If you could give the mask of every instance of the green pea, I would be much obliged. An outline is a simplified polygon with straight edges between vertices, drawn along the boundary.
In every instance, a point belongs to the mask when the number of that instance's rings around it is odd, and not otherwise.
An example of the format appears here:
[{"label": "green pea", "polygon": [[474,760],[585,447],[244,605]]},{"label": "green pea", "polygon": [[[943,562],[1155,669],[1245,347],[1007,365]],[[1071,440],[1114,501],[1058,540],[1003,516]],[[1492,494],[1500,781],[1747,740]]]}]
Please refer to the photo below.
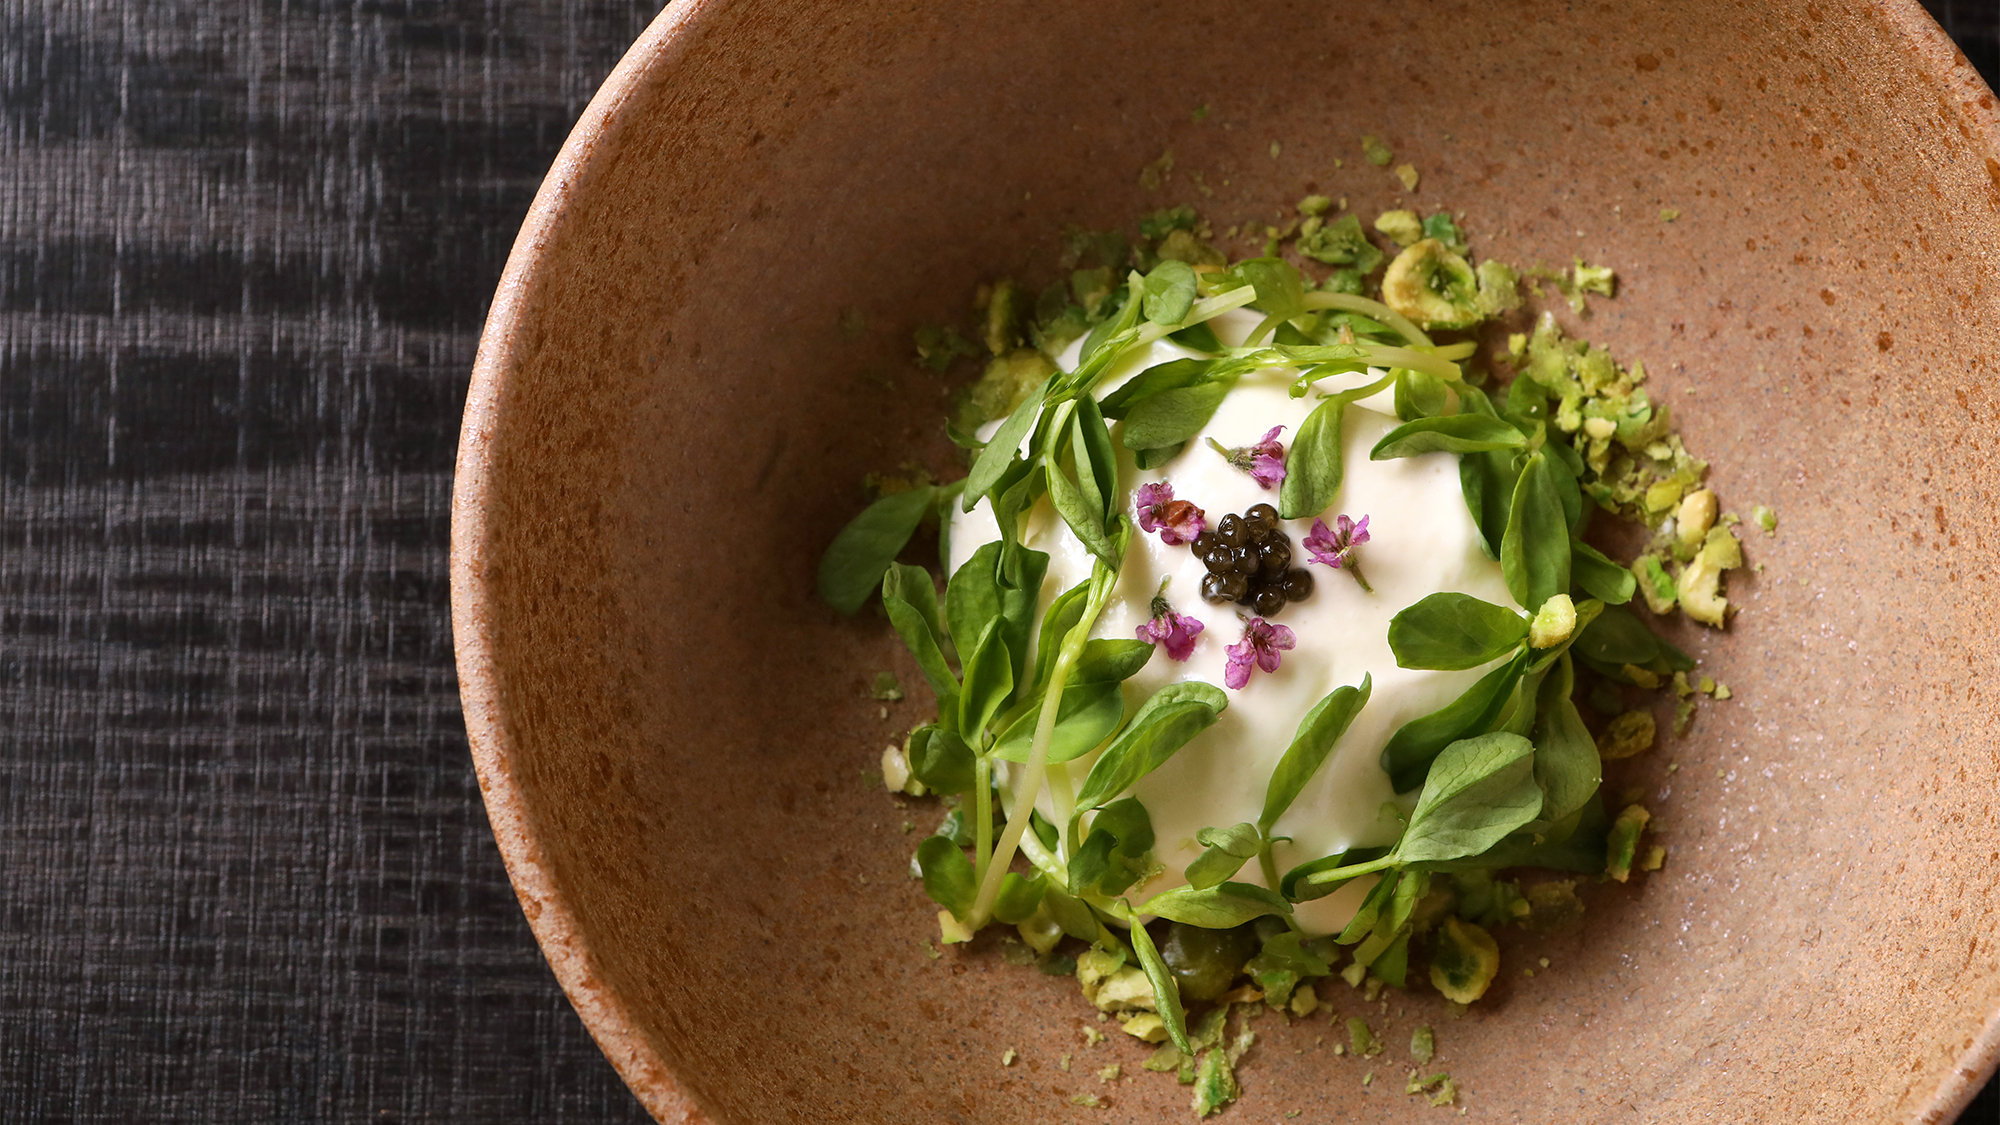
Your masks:
[{"label": "green pea", "polygon": [[1165,939],[1159,946],[1161,956],[1178,983],[1182,998],[1193,1001],[1212,1001],[1226,993],[1239,975],[1245,962],[1257,952],[1258,944],[1253,923],[1226,930],[1215,930],[1176,922],[1172,924]]}]

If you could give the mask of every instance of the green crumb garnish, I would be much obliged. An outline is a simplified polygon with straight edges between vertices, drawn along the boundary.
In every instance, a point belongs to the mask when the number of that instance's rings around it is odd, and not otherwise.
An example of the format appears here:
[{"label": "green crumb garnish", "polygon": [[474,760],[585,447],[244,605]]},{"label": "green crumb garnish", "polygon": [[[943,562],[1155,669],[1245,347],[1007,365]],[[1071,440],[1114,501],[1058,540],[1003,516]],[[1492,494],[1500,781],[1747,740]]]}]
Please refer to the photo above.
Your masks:
[{"label": "green crumb garnish", "polygon": [[[1468,246],[1462,232],[1448,212],[1438,212],[1424,218],[1422,222],[1423,237],[1436,239],[1448,249],[1457,254],[1464,255],[1468,252]],[[1493,265],[1505,265],[1494,260]]]},{"label": "green crumb garnish", "polygon": [[1425,235],[1422,223],[1414,211],[1406,210],[1391,210],[1379,215],[1374,225],[1377,231],[1391,238],[1398,246],[1408,247],[1423,239]]},{"label": "green crumb garnish", "polygon": [[1691,726],[1697,707],[1693,697],[1685,697],[1677,701],[1673,722],[1673,732],[1676,738],[1685,737]]},{"label": "green crumb garnish", "polygon": [[1598,294],[1607,297],[1615,296],[1615,274],[1612,268],[1587,265],[1580,257],[1573,261],[1572,276],[1573,284],[1578,291]]},{"label": "green crumb garnish", "polygon": [[1421,1025],[1413,1030],[1410,1043],[1410,1054],[1413,1060],[1421,1064],[1430,1062],[1434,1058],[1436,1049],[1435,1036],[1433,1029],[1426,1025]]},{"label": "green crumb garnish", "polygon": [[1715,685],[1713,698],[1719,701],[1727,700],[1733,697],[1731,689],[1725,684],[1718,681]]},{"label": "green crumb garnish", "polygon": [[1629,758],[1648,750],[1654,745],[1657,735],[1656,721],[1649,710],[1633,710],[1619,715],[1611,721],[1597,741],[1599,756],[1606,760]]},{"label": "green crumb garnish", "polygon": [[1116,1063],[1112,1063],[1100,1069],[1097,1073],[1100,1082],[1105,1083],[1115,1082],[1122,1078],[1122,1066]]},{"label": "green crumb garnish", "polygon": [[1568,594],[1556,594],[1546,599],[1530,623],[1529,639],[1531,647],[1537,649],[1549,649],[1568,641],[1575,631],[1578,615],[1573,601]]},{"label": "green crumb garnish", "polygon": [[1060,1056],[1058,1063],[1059,1069],[1064,1073],[1069,1073],[1072,1067],[1073,1055],[1067,1053]]},{"label": "green crumb garnish", "polygon": [[1281,156],[1282,150],[1282,144],[1274,139],[1269,146],[1269,154],[1273,159],[1277,159]]},{"label": "green crumb garnish", "polygon": [[1349,1017],[1345,1022],[1352,1052],[1357,1056],[1373,1056],[1381,1053],[1382,1049],[1365,1020],[1359,1017]]},{"label": "green crumb garnish", "polygon": [[1003,1067],[1009,1067],[1013,1066],[1019,1056],[1017,1050],[1010,1047],[1005,1050],[1002,1055],[1000,1060]]},{"label": "green crumb garnish", "polygon": [[1160,191],[1171,174],[1175,161],[1173,151],[1169,148],[1143,169],[1138,178],[1139,184],[1148,190]]},{"label": "green crumb garnish", "polygon": [[1670,223],[1675,221],[1681,216],[1681,211],[1673,208],[1661,208],[1659,211],[1659,217],[1661,221]]},{"label": "green crumb garnish", "polygon": [[1668,850],[1662,845],[1651,845],[1648,850],[1643,860],[1640,864],[1640,870],[1648,872],[1660,870],[1663,865]]},{"label": "green crumb garnish", "polygon": [[1371,164],[1380,167],[1387,167],[1394,159],[1393,152],[1380,138],[1372,135],[1363,135],[1361,139],[1361,145],[1365,159]]},{"label": "green crumb garnish", "polygon": [[1198,123],[1203,122],[1210,115],[1211,107],[1205,104],[1198,107],[1192,112],[1191,117],[1193,122]]},{"label": "green crumb garnish", "polygon": [[1394,173],[1403,185],[1406,191],[1414,192],[1420,180],[1420,174],[1413,164],[1405,163],[1396,166]]},{"label": "green crumb garnish", "polygon": [[1448,1000],[1468,1005],[1483,995],[1499,972],[1499,953],[1497,944],[1488,932],[1480,926],[1448,916],[1440,929],[1435,932],[1429,974],[1432,983]]},{"label": "green crumb garnish", "polygon": [[1333,205],[1333,201],[1329,196],[1315,194],[1307,196],[1298,201],[1295,208],[1300,215],[1307,217],[1320,216],[1326,213]]},{"label": "green crumb garnish", "polygon": [[1361,1084],[1365,1087],[1371,1086],[1374,1080],[1374,1072],[1371,1070],[1364,1074],[1361,1080]]},{"label": "green crumb garnish", "polygon": [[1164,1073],[1178,1070],[1183,1063],[1183,1055],[1173,1044],[1165,1044],[1154,1051],[1141,1065],[1148,1071]]},{"label": "green crumb garnish", "polygon": [[950,326],[924,325],[914,330],[913,337],[918,363],[934,372],[943,374],[957,358],[978,355],[978,348]]},{"label": "green crumb garnish", "polygon": [[1192,1107],[1198,1118],[1206,1118],[1240,1097],[1241,1090],[1226,1052],[1220,1049],[1211,1049],[1201,1058],[1195,1077]]},{"label": "green crumb garnish", "polygon": [[1752,508],[1752,521],[1767,534],[1774,534],[1777,526],[1777,518],[1775,512],[1767,506],[1760,504]]},{"label": "green crumb garnish", "polygon": [[1659,556],[1648,554],[1635,559],[1631,567],[1638,589],[1649,609],[1656,614],[1667,614],[1676,606],[1678,597],[1674,578],[1668,574]]},{"label": "green crumb garnish", "polygon": [[1524,891],[1531,911],[1523,924],[1529,929],[1540,932],[1550,932],[1564,928],[1581,919],[1584,912],[1584,905],[1575,892],[1575,880],[1554,880],[1533,885]]},{"label": "green crumb garnish", "polygon": [[882,671],[875,675],[871,691],[872,696],[876,701],[897,702],[904,698],[904,691],[896,675],[891,671]]},{"label": "green crumb garnish", "polygon": [[1088,1108],[1099,1108],[1103,1105],[1101,1100],[1096,1094],[1078,1094],[1072,1096],[1068,1099],[1071,1105]]},{"label": "green crumb garnish", "polygon": [[1612,826],[1607,839],[1607,864],[1605,873],[1609,878],[1622,883],[1628,880],[1633,866],[1640,838],[1651,818],[1651,814],[1643,805],[1633,804],[1621,811]]},{"label": "green crumb garnish", "polygon": [[1324,264],[1352,266],[1359,276],[1371,273],[1384,259],[1383,253],[1370,242],[1362,230],[1358,216],[1349,213],[1331,222],[1324,222],[1321,215],[1308,216],[1301,224],[1295,246],[1302,255]]},{"label": "green crumb garnish", "polygon": [[858,306],[845,306],[839,311],[837,321],[839,330],[844,337],[851,341],[860,339],[866,334],[868,325],[864,312]]}]

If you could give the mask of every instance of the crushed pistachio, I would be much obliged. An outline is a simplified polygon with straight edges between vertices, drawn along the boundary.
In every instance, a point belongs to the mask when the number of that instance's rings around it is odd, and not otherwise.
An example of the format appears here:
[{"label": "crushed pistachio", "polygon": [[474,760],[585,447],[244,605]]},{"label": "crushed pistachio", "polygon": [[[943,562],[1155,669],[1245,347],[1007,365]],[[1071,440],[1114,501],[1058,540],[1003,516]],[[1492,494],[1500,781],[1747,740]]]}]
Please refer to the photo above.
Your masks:
[{"label": "crushed pistachio", "polygon": [[904,691],[897,676],[891,671],[876,672],[871,689],[872,698],[878,701],[894,702],[901,701],[904,697]]},{"label": "crushed pistachio", "polygon": [[1295,1016],[1302,1018],[1309,1017],[1319,1008],[1320,1002],[1312,981],[1305,981],[1295,987],[1288,1005],[1288,1010]]},{"label": "crushed pistachio", "polygon": [[1652,816],[1643,805],[1633,804],[1623,809],[1614,822],[1607,837],[1607,863],[1605,875],[1621,884],[1629,879],[1640,838]]},{"label": "crushed pistachio", "polygon": [[1116,1063],[1112,1063],[1100,1069],[1097,1073],[1100,1082],[1108,1083],[1120,1080],[1122,1076],[1122,1066]]},{"label": "crushed pistachio", "polygon": [[1001,1065],[1004,1067],[1012,1067],[1018,1058],[1018,1053],[1015,1048],[1009,1047],[1003,1053],[1001,1057]]},{"label": "crushed pistachio", "polygon": [[1656,555],[1646,554],[1634,560],[1631,567],[1639,590],[1650,610],[1656,614],[1667,614],[1677,605],[1678,596],[1675,580],[1666,570],[1660,558]]},{"label": "crushed pistachio", "polygon": [[1685,495],[1679,505],[1676,516],[1677,535],[1682,545],[1691,550],[1699,549],[1716,521],[1718,512],[1718,502],[1713,490],[1702,488]]},{"label": "crushed pistachio", "polygon": [[978,348],[949,326],[925,325],[914,330],[913,339],[918,362],[935,373],[943,373],[958,358],[978,355]]},{"label": "crushed pistachio", "polygon": [[1169,1035],[1163,1019],[1158,1014],[1151,1012],[1138,1012],[1122,1020],[1120,1026],[1125,1033],[1145,1042],[1156,1043],[1163,1042]]},{"label": "crushed pistachio", "polygon": [[1632,757],[1649,749],[1654,745],[1657,735],[1656,721],[1650,710],[1632,710],[1619,715],[1611,721],[1597,741],[1600,756],[1607,761]]},{"label": "crushed pistachio", "polygon": [[1072,1096],[1068,1099],[1071,1105],[1088,1108],[1101,1108],[1103,1102],[1096,1094],[1078,1094]]},{"label": "crushed pistachio", "polygon": [[1425,232],[1421,221],[1415,212],[1410,210],[1390,210],[1379,215],[1374,224],[1374,229],[1390,238],[1400,247],[1408,247],[1425,238]]},{"label": "crushed pistachio", "polygon": [[1435,1055],[1436,1050],[1435,1033],[1428,1025],[1420,1025],[1413,1030],[1410,1045],[1410,1054],[1413,1060],[1421,1064],[1430,1062]]},{"label": "crushed pistachio", "polygon": [[1178,1048],[1169,1043],[1159,1047],[1142,1064],[1144,1069],[1151,1072],[1162,1073],[1179,1070],[1184,1058]]},{"label": "crushed pistachio", "polygon": [[1330,222],[1319,215],[1312,215],[1301,221],[1295,246],[1306,257],[1328,265],[1351,266],[1362,275],[1370,273],[1385,259],[1383,253],[1370,242],[1361,227],[1358,216],[1350,212]]},{"label": "crushed pistachio", "polygon": [[914,796],[921,796],[928,791],[923,784],[915,779],[909,766],[903,747],[890,743],[882,751],[880,762],[882,780],[886,791]]},{"label": "crushed pistachio", "polygon": [[1621,666],[1620,672],[1634,684],[1639,687],[1648,690],[1655,690],[1661,685],[1662,679],[1656,672],[1627,663]]},{"label": "crushed pistachio", "polygon": [[1407,191],[1414,192],[1420,180],[1420,174],[1413,164],[1404,163],[1395,166],[1394,173]]},{"label": "crushed pistachio", "polygon": [[1685,737],[1691,726],[1697,707],[1693,697],[1687,697],[1679,700],[1676,705],[1672,728],[1676,738]]},{"label": "crushed pistachio", "polygon": [[1731,689],[1725,684],[1718,681],[1715,685],[1715,689],[1712,697],[1718,701],[1727,700],[1733,697]]},{"label": "crushed pistachio", "polygon": [[1434,987],[1449,1000],[1469,1004],[1484,994],[1498,973],[1499,953],[1497,944],[1488,932],[1478,925],[1462,921],[1454,916],[1447,916],[1443,926],[1434,932],[1429,977]]},{"label": "crushed pistachio", "polygon": [[1531,911],[1522,924],[1530,930],[1545,932],[1561,929],[1580,919],[1584,912],[1584,905],[1575,892],[1575,880],[1553,880],[1529,886],[1524,892]]},{"label": "crushed pistachio", "polygon": [[1529,637],[1531,646],[1536,649],[1552,648],[1569,640],[1575,629],[1577,616],[1573,601],[1568,594],[1556,594],[1547,599],[1531,621]]},{"label": "crushed pistachio", "polygon": [[1300,215],[1309,217],[1322,215],[1332,207],[1333,201],[1329,196],[1315,194],[1304,197],[1296,203],[1295,208]]},{"label": "crushed pistachio", "polygon": [[1672,208],[1661,208],[1659,211],[1659,217],[1662,222],[1673,222],[1679,218],[1681,214],[1680,210]]},{"label": "crushed pistachio", "polygon": [[1594,293],[1607,297],[1615,296],[1615,274],[1612,268],[1586,265],[1581,258],[1575,258],[1572,270],[1572,279],[1575,290]]},{"label": "crushed pistachio", "polygon": [[1777,526],[1777,518],[1775,512],[1765,505],[1759,504],[1752,508],[1752,521],[1767,534],[1774,534]]},{"label": "crushed pistachio", "polygon": [[1157,191],[1162,189],[1174,166],[1174,155],[1171,149],[1167,149],[1157,158],[1145,166],[1139,174],[1138,182],[1142,187],[1152,191]]},{"label": "crushed pistachio", "polygon": [[1348,1017],[1345,1022],[1345,1027],[1349,1037],[1352,1052],[1358,1057],[1371,1057],[1382,1052],[1382,1046],[1375,1038],[1367,1022],[1359,1017]]},{"label": "crushed pistachio", "polygon": [[1468,263],[1435,239],[1423,238],[1406,247],[1391,263],[1382,280],[1382,301],[1393,309],[1426,329],[1459,329],[1473,327],[1484,318],[1480,310],[1478,277]]},{"label": "crushed pistachio", "polygon": [[1361,145],[1365,159],[1371,164],[1380,167],[1387,167],[1394,159],[1392,150],[1378,137],[1364,134],[1361,138]]},{"label": "crushed pistachio", "polygon": [[1200,1060],[1195,1079],[1192,1106],[1198,1118],[1206,1118],[1240,1097],[1241,1091],[1226,1052],[1211,1048]]},{"label": "crushed pistachio", "polygon": [[1058,1061],[1059,1070],[1065,1073],[1071,1072],[1073,1061],[1073,1055],[1066,1053],[1061,1055]]},{"label": "crushed pistachio", "polygon": [[1667,850],[1664,846],[1655,844],[1649,847],[1647,852],[1640,865],[1640,870],[1648,872],[1660,870],[1663,865]]}]

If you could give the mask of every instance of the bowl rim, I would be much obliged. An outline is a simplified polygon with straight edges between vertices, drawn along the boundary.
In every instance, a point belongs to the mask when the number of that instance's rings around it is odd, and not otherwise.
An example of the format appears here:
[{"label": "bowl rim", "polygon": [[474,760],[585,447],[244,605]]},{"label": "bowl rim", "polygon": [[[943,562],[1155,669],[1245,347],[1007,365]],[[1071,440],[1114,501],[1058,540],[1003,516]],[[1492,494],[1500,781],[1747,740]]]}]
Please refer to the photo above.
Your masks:
[{"label": "bowl rim", "polygon": [[[601,142],[622,124],[621,114],[642,86],[660,80],[691,48],[682,33],[723,0],[670,0],[625,53],[588,103],[539,186],[503,269],[479,342],[470,378],[455,467],[449,545],[450,604],[457,674],[470,752],[501,857],[534,936],[582,1023],[645,1109],[658,1121],[702,1125],[716,1122],[648,1040],[620,997],[601,980],[576,914],[555,878],[545,850],[532,833],[525,794],[513,771],[514,750],[494,676],[493,638],[485,627],[489,597],[481,558],[489,527],[490,435],[513,363],[513,344],[537,276],[541,251],[558,235],[578,190],[592,178]],[[1938,89],[1992,90],[1919,0],[1885,0],[1877,10]],[[2000,1068],[2000,1007],[1995,1007],[1914,1120],[1933,1125],[1955,1120]],[[2000,189],[2000,105],[1972,100],[1959,105],[1986,140],[1988,171]]]}]

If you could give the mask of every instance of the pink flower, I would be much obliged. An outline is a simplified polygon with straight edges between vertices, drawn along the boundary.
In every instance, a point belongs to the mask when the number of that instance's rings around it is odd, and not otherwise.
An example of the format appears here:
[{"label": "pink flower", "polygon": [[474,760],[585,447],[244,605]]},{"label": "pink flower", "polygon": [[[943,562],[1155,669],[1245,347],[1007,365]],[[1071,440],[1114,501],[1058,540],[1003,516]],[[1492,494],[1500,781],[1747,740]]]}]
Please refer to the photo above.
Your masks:
[{"label": "pink flower", "polygon": [[1368,516],[1364,515],[1358,522],[1341,513],[1336,519],[1336,527],[1330,529],[1322,519],[1315,519],[1311,532],[1304,538],[1303,543],[1313,561],[1339,569],[1346,569],[1356,580],[1364,591],[1372,593],[1372,589],[1362,575],[1354,556],[1355,549],[1369,541]]},{"label": "pink flower", "polygon": [[1280,667],[1281,651],[1295,648],[1295,636],[1287,626],[1271,624],[1259,616],[1247,620],[1243,640],[1226,648],[1227,660],[1224,680],[1227,688],[1241,690],[1250,680],[1252,664],[1266,673],[1273,673]]},{"label": "pink flower", "polygon": [[1249,446],[1232,448],[1223,446],[1212,438],[1208,439],[1211,446],[1234,466],[1249,473],[1260,486],[1267,490],[1275,488],[1286,478],[1285,449],[1276,439],[1284,427],[1278,426],[1268,430],[1257,443]]},{"label": "pink flower", "polygon": [[1135,500],[1139,525],[1144,532],[1159,531],[1163,544],[1172,545],[1190,543],[1206,529],[1205,513],[1190,501],[1174,499],[1172,485],[1166,482],[1142,484],[1137,491]]},{"label": "pink flower", "polygon": [[1156,596],[1151,603],[1152,619],[1137,628],[1137,639],[1158,645],[1164,645],[1168,656],[1175,661],[1186,661],[1192,654],[1196,636],[1204,630],[1204,623],[1197,619],[1175,612],[1162,596]]}]

